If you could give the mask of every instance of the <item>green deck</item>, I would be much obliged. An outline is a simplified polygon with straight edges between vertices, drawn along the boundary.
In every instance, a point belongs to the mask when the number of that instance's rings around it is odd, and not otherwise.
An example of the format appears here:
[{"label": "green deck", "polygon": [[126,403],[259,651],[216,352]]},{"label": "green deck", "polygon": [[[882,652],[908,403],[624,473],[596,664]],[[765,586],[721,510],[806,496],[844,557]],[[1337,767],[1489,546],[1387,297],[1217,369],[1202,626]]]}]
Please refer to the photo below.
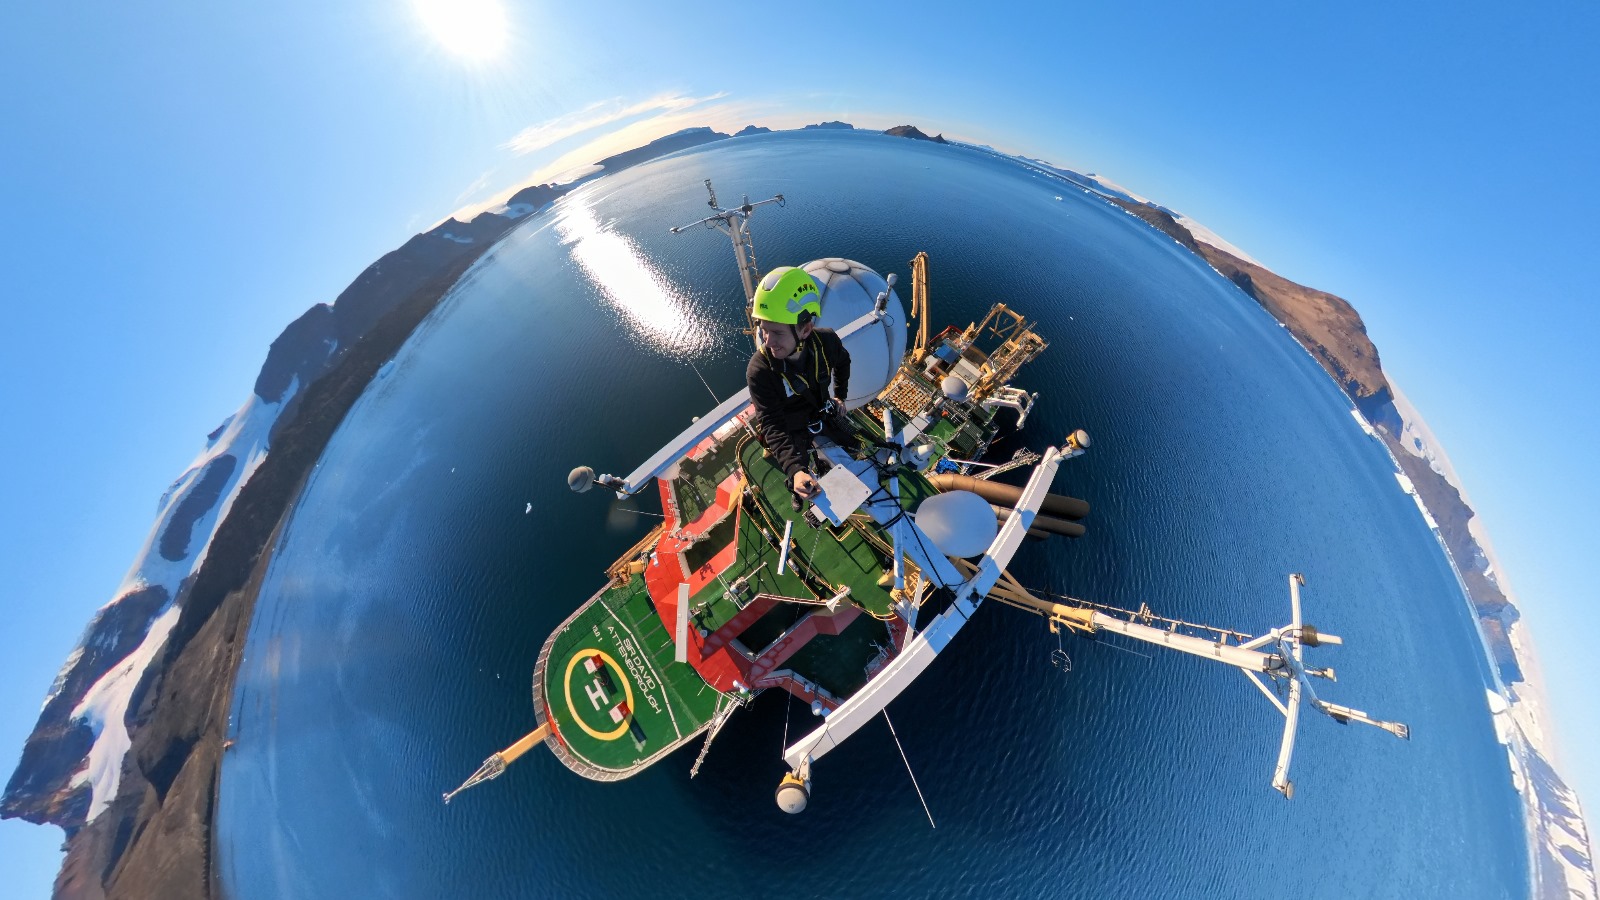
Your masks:
[{"label": "green deck", "polygon": [[888,560],[854,527],[813,526],[802,514],[793,511],[783,473],[764,458],[761,446],[752,440],[741,449],[740,457],[747,477],[758,490],[755,504],[746,505],[745,516],[770,534],[772,539],[741,545],[741,558],[751,554],[753,567],[766,561],[768,570],[775,570],[780,553],[779,546],[785,524],[792,521],[790,567],[802,574],[808,589],[794,596],[825,600],[847,585],[850,589],[850,601],[878,617],[889,615],[892,602],[886,589],[876,584]]},{"label": "green deck", "polygon": [[[849,587],[849,601],[867,611],[837,635],[819,634],[781,665],[843,699],[866,682],[865,668],[889,641],[885,622],[893,608],[889,590],[878,583],[890,560],[879,547],[891,541],[879,526],[860,515],[842,527],[815,526],[791,508],[783,474],[767,460],[757,441],[729,440],[698,462],[686,460],[671,487],[684,522],[695,520],[714,504],[718,485],[740,470],[754,490],[737,512],[710,530],[708,538],[686,551],[693,570],[736,538],[739,552],[731,567],[690,597],[691,625],[705,634],[719,630],[759,593],[794,598],[803,603],[780,605],[745,629],[739,642],[747,653],[757,653],[812,611],[812,606]],[[709,685],[689,664],[675,662],[672,636],[656,610],[640,575],[623,585],[608,587],[577,611],[549,640],[536,671],[537,686],[558,734],[551,744],[566,764],[590,778],[609,780],[627,777],[701,733],[730,699]],[[926,434],[939,456],[969,452],[975,445],[972,422],[960,427],[941,419]],[[924,476],[905,470],[900,477],[901,504],[910,510],[937,492]],[[868,440],[881,437],[880,421],[866,411],[857,411],[851,421]],[[776,572],[785,523],[792,523],[790,563],[784,574]],[[609,681],[586,668],[583,661],[600,653]],[[610,713],[619,701],[625,701],[631,714],[616,722]],[[729,588],[746,575],[752,588],[735,597]]]},{"label": "green deck", "polygon": [[[542,691],[567,756],[563,760],[586,776],[603,780],[624,777],[678,746],[707,726],[721,703],[729,702],[685,663],[675,663],[673,641],[654,610],[641,577],[635,576],[624,586],[606,588],[555,633],[541,659]],[[582,660],[596,652],[603,654],[612,689],[586,670]],[[631,698],[632,719],[614,722],[609,713],[614,703]],[[595,770],[587,772],[570,757]]]}]

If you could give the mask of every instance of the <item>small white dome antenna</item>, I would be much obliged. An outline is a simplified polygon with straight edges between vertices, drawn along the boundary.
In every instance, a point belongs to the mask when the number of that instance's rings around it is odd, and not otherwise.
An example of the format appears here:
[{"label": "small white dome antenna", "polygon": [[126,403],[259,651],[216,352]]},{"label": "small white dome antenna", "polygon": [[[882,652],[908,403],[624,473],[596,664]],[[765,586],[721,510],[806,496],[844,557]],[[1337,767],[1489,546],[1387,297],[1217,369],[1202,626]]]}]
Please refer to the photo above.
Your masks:
[{"label": "small white dome antenna", "polygon": [[588,466],[579,466],[569,472],[567,482],[570,489],[576,493],[584,493],[596,486],[600,486],[616,491],[620,494],[626,490],[626,484],[621,478],[607,474],[597,475],[594,469]]}]

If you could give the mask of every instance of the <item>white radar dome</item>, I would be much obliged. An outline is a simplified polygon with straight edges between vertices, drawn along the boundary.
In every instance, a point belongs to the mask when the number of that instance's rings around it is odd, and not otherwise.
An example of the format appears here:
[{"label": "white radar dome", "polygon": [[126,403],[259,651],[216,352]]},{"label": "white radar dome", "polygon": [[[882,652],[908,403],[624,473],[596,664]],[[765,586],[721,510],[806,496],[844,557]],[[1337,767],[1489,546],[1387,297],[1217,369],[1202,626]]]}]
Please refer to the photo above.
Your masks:
[{"label": "white radar dome", "polygon": [[977,494],[967,490],[954,490],[937,494],[924,500],[913,515],[918,527],[932,539],[942,553],[949,557],[967,558],[980,555],[988,549],[998,533],[998,523],[989,503]]},{"label": "white radar dome", "polygon": [[[906,351],[908,339],[907,319],[899,297],[891,290],[885,314],[876,326],[858,332],[844,341],[851,357],[851,375],[846,405],[850,409],[858,408],[876,396],[894,376]],[[826,258],[808,262],[802,268],[814,277],[821,287],[821,327],[841,329],[873,309],[878,294],[889,288],[885,279],[872,269],[856,261],[839,258]]]}]

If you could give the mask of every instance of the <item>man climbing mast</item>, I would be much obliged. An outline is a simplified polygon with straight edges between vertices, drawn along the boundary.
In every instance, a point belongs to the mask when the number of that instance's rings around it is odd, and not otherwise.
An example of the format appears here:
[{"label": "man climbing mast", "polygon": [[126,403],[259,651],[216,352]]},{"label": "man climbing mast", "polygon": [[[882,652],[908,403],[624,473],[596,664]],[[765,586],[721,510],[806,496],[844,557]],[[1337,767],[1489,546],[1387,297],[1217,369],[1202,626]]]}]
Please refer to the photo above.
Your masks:
[{"label": "man climbing mast", "polygon": [[746,368],[747,385],[756,413],[756,432],[777,466],[784,472],[796,513],[821,490],[812,464],[816,438],[824,435],[851,453],[859,446],[844,418],[850,373],[850,355],[835,332],[814,324],[821,313],[819,286],[809,273],[794,267],[779,267],[766,274],[756,291],[751,305],[757,348]]}]

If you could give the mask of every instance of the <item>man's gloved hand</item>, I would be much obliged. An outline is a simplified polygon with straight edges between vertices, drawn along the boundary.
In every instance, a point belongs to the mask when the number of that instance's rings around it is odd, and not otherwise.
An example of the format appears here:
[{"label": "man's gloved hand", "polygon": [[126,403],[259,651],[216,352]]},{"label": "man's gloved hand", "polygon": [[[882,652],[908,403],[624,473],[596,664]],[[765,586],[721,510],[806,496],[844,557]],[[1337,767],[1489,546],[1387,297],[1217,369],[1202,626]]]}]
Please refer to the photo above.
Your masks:
[{"label": "man's gloved hand", "polygon": [[794,492],[799,496],[806,499],[810,499],[818,495],[821,489],[818,479],[808,471],[803,470],[796,473],[793,480]]}]

